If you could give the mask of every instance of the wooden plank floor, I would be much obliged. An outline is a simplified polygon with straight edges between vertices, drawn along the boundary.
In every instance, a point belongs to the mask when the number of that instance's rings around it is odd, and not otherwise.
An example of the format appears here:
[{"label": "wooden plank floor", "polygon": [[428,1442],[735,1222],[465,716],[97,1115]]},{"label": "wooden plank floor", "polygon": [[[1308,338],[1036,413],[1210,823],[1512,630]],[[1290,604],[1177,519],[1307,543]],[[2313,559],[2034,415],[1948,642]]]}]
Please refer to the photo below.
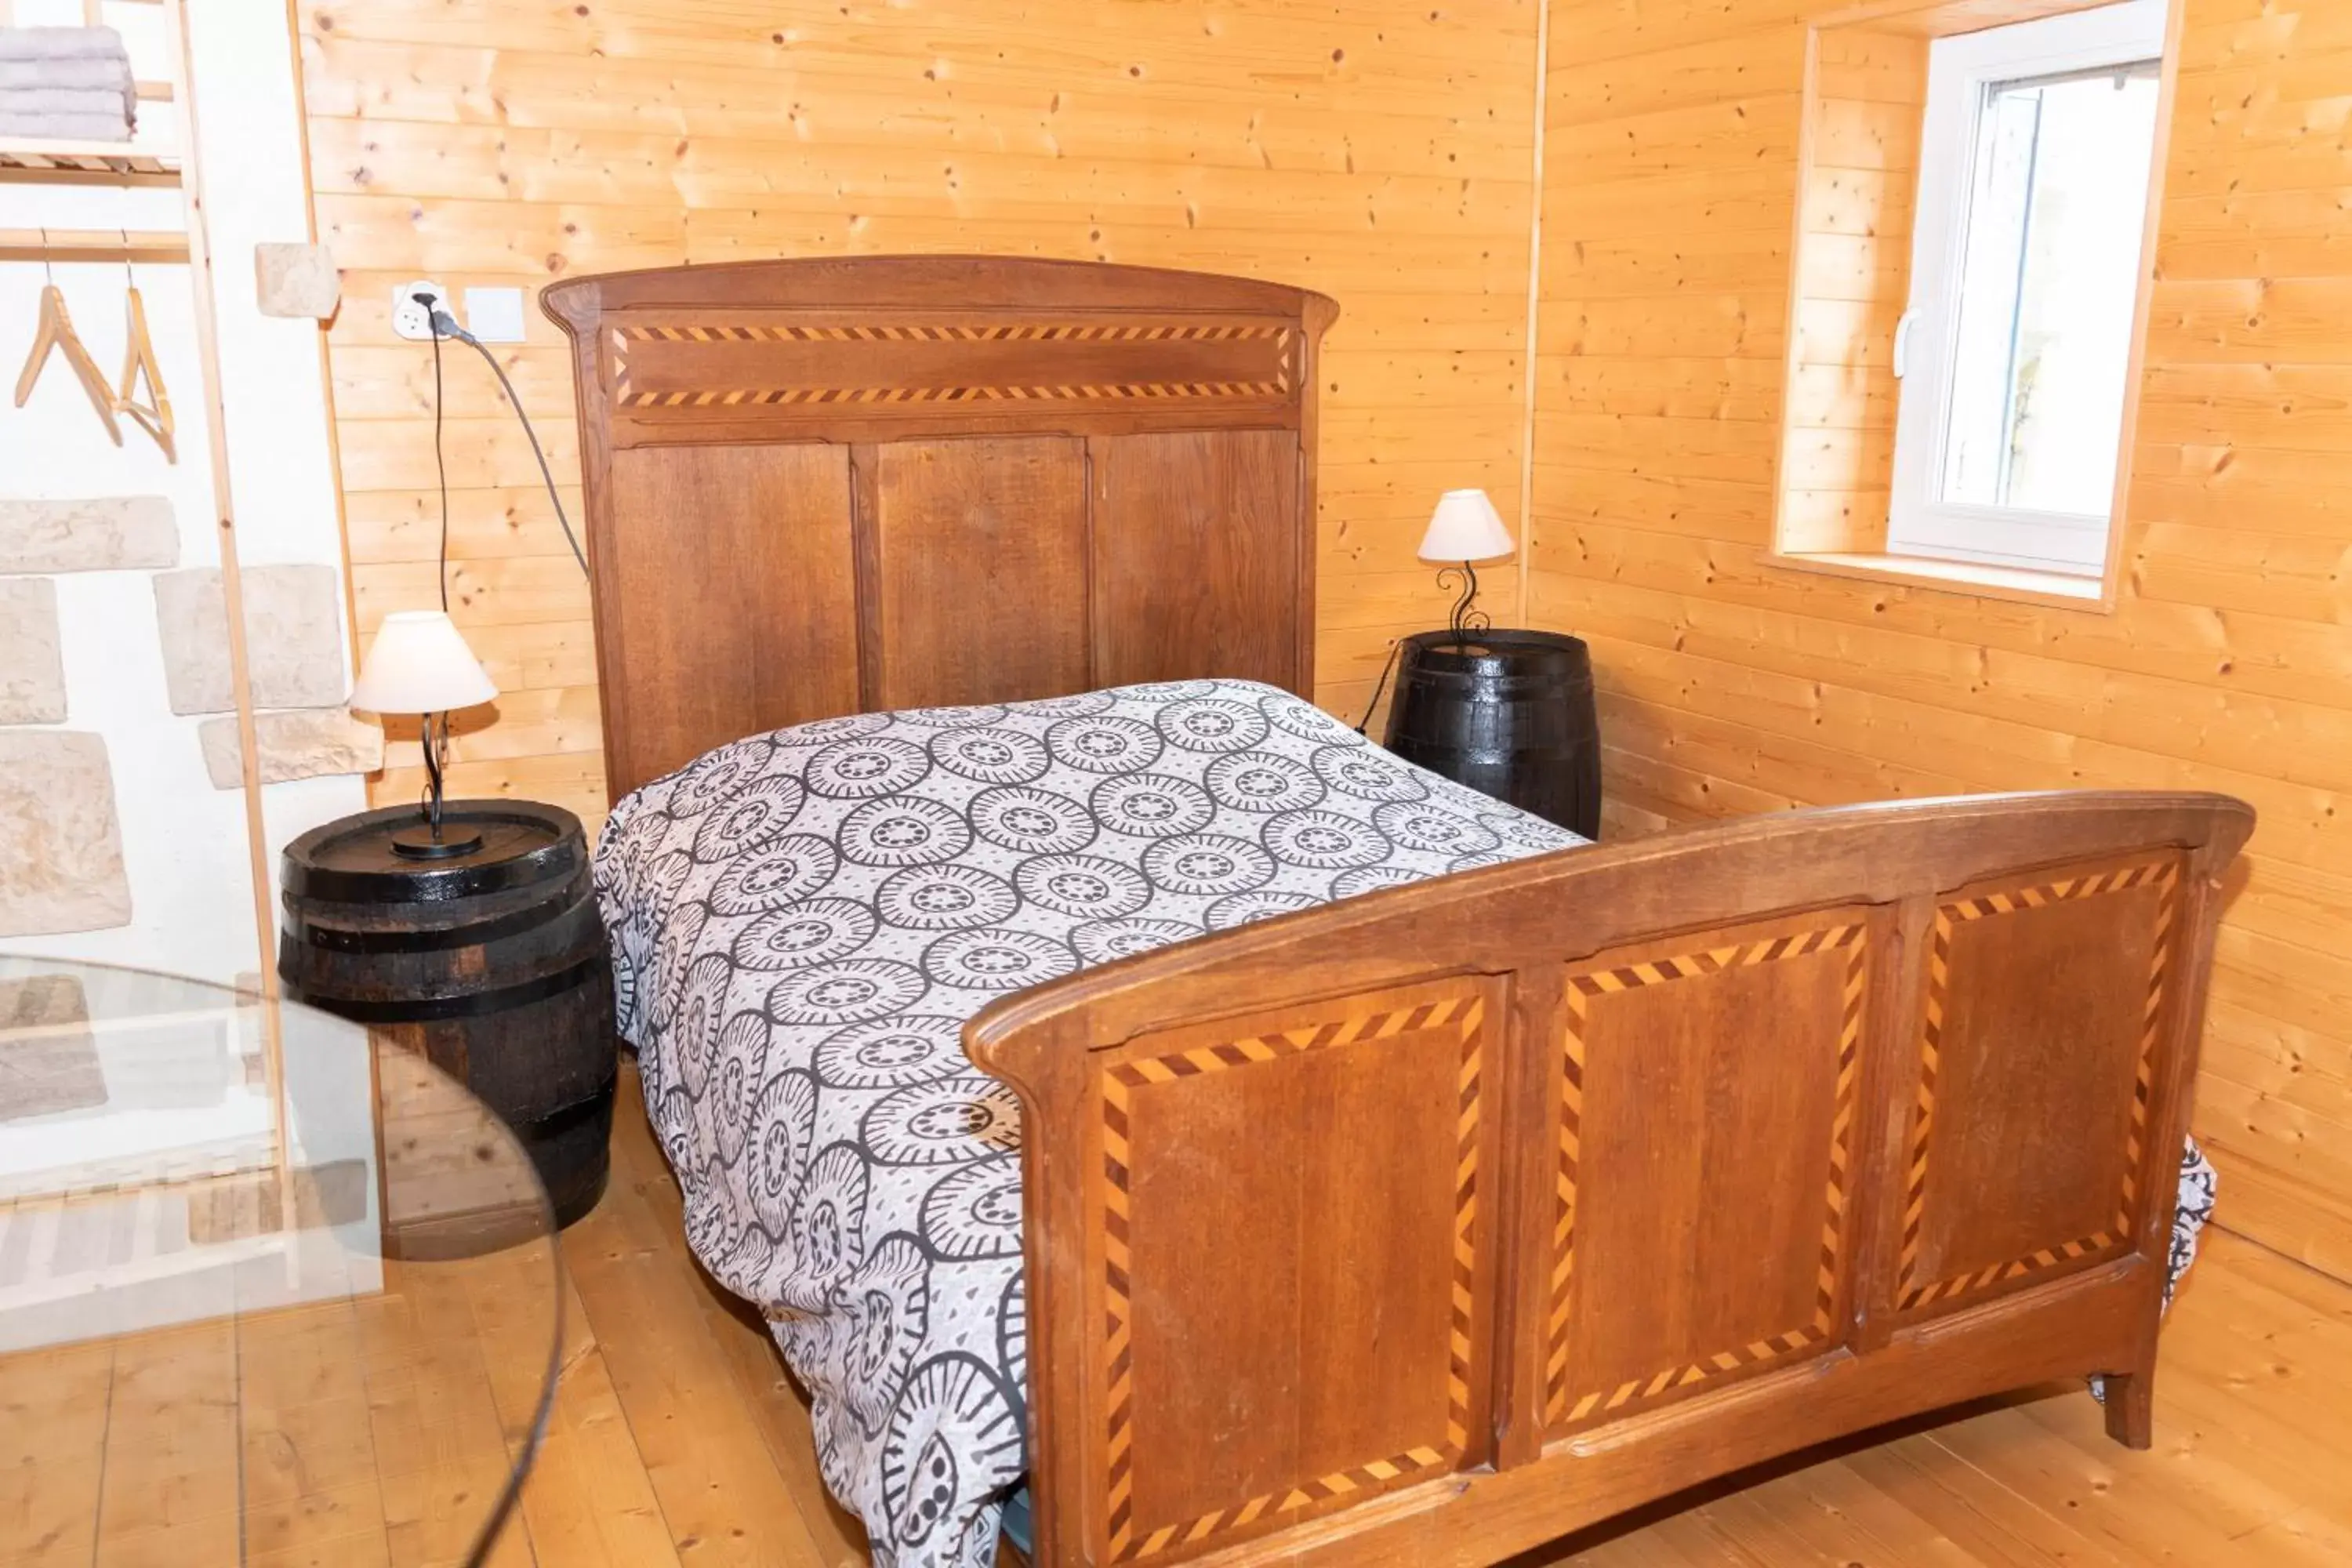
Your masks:
[{"label": "wooden plank floor", "polygon": [[[1979,1410],[1956,1421],[1804,1456],[1519,1559],[1513,1568],[1682,1568],[1699,1563],[1753,1568],[2001,1568],[2167,1563],[2214,1568],[2352,1563],[2352,1290],[2250,1243],[2217,1235],[2184,1292],[2163,1344],[2154,1451],[2133,1455],[2105,1440],[2094,1402],[2077,1389]],[[544,1451],[524,1497],[528,1552],[545,1565],[760,1564],[837,1568],[864,1563],[857,1529],[826,1500],[815,1473],[805,1413],[753,1313],[735,1308],[701,1275],[683,1243],[677,1190],[647,1129],[632,1078],[624,1079],[611,1192],[563,1240],[575,1286],[564,1376]]]}]

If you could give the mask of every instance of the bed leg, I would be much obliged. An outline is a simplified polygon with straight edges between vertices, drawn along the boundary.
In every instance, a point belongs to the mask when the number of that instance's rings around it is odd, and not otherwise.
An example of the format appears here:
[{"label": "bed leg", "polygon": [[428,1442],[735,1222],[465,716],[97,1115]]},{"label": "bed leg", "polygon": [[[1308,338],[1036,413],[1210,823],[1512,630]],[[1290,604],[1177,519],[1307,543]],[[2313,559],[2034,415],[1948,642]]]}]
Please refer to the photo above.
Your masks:
[{"label": "bed leg", "polygon": [[2137,1451],[2151,1448],[2153,1438],[2152,1420],[2153,1378],[2152,1369],[2130,1373],[2108,1373],[2105,1378],[2105,1424],[2107,1436],[2125,1447]]}]

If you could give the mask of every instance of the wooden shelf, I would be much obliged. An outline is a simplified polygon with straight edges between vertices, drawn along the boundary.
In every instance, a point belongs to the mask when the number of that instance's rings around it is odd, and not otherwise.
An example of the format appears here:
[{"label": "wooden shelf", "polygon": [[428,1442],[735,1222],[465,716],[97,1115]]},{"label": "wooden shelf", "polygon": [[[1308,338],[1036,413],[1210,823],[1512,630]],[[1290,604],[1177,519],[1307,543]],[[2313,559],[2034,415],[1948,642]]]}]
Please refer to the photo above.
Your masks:
[{"label": "wooden shelf", "polygon": [[0,228],[0,260],[185,262],[190,258],[188,235],[180,231]]},{"label": "wooden shelf", "polygon": [[131,143],[89,142],[22,140],[0,143],[0,179],[17,174],[58,175],[129,176],[177,183],[182,161],[176,152],[141,149]]}]

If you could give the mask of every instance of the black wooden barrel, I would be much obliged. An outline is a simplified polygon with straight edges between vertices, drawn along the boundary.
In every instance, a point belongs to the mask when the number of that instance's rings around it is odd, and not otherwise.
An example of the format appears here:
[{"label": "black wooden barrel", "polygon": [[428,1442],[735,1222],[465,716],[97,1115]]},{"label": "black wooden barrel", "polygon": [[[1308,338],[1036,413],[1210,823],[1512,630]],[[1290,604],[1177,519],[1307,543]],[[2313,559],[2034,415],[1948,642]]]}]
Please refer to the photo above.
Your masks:
[{"label": "black wooden barrel", "polygon": [[1589,651],[1580,638],[1531,630],[1486,630],[1457,642],[1451,631],[1417,634],[1402,639],[1385,745],[1406,760],[1593,839],[1599,837],[1601,788],[1600,743]]},{"label": "black wooden barrel", "polygon": [[414,805],[350,816],[304,834],[286,847],[281,870],[284,924],[278,967],[290,996],[372,1027],[459,1079],[505,1121],[530,1154],[562,1225],[593,1208],[605,1185],[617,1058],[609,955],[590,883],[589,849],[578,817],[547,804],[486,800],[447,803],[447,834],[481,833],[483,847],[467,855],[426,862],[396,856],[389,839],[418,820]]}]

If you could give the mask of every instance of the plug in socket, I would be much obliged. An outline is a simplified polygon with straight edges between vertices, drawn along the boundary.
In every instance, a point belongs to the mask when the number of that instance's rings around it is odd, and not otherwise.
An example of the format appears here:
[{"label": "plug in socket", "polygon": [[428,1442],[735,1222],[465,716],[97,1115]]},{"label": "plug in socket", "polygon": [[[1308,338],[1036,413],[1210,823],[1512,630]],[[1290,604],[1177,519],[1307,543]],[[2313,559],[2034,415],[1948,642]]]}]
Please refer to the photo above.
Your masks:
[{"label": "plug in socket", "polygon": [[[396,285],[393,290],[392,306],[392,326],[396,337],[406,341],[425,342],[434,336],[430,321],[430,310],[436,310],[455,314],[447,290],[438,284],[426,279]],[[418,302],[417,295],[430,296],[430,306]]]}]

